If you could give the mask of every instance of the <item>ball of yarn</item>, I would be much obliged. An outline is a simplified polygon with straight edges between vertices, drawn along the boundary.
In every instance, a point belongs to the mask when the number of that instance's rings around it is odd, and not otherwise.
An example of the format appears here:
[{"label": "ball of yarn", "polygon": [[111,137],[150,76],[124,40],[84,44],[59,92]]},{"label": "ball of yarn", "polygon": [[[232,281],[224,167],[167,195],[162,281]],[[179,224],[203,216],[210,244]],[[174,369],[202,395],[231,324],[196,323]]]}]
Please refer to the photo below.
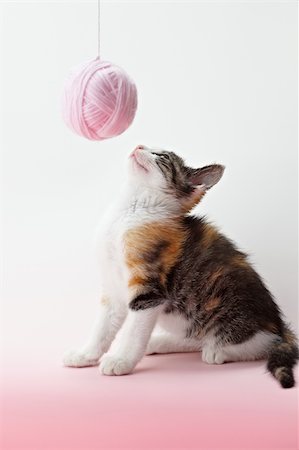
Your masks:
[{"label": "ball of yarn", "polygon": [[136,112],[137,104],[137,92],[135,84],[123,69],[109,62],[96,58],[79,66],[74,69],[66,81],[62,101],[62,109],[64,121],[75,132],[80,135],[92,140],[101,140],[113,137],[118,135],[125,131],[133,121]]}]

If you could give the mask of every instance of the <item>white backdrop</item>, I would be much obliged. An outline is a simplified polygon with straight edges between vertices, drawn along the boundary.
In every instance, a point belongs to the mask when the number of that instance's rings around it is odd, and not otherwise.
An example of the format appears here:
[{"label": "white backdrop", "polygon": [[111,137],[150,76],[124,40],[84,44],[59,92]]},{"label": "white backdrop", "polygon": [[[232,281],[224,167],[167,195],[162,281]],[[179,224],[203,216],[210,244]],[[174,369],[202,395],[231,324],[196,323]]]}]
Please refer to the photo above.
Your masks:
[{"label": "white backdrop", "polygon": [[227,166],[224,178],[206,197],[197,211],[205,213],[231,238],[252,255],[252,260],[278,300],[288,319],[295,325],[297,310],[297,87],[296,1],[124,2],[102,2],[102,56],[126,68],[138,86],[139,107],[135,121],[129,130],[119,137],[101,143],[88,141],[71,133],[61,120],[59,100],[64,79],[70,67],[97,54],[97,10],[95,2],[1,2],[1,149],[3,154],[4,302],[6,337],[12,352],[20,348],[39,351],[43,345],[51,352],[53,336],[57,338],[57,349],[63,350],[71,344],[82,342],[95,313],[99,290],[93,242],[96,223],[102,212],[119,192],[127,153],[138,144],[153,145],[175,150],[195,166],[217,161]]}]

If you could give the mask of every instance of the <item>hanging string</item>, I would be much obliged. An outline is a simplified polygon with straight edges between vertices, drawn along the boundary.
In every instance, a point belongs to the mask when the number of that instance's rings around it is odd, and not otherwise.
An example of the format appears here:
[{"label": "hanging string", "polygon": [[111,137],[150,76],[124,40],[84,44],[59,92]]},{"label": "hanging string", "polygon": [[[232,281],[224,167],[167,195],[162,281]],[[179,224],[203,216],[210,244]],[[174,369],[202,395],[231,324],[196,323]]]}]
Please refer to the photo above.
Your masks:
[{"label": "hanging string", "polygon": [[100,8],[100,0],[98,0],[97,4],[98,6],[98,57],[100,60],[100,11],[101,13]]}]

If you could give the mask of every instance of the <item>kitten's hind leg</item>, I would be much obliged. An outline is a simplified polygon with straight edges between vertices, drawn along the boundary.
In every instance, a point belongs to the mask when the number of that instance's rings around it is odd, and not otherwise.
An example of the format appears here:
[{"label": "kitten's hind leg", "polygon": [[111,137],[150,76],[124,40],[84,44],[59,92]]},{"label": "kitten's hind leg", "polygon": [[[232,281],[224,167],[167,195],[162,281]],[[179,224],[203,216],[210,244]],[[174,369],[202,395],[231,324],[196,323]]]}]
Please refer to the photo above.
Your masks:
[{"label": "kitten's hind leg", "polygon": [[214,337],[212,336],[206,339],[203,346],[202,355],[202,360],[209,364],[221,364],[225,362],[241,361],[256,360],[261,359],[266,357],[269,350],[274,341],[277,340],[277,335],[270,332],[259,331],[248,339],[241,343],[235,344],[225,344],[217,343]]},{"label": "kitten's hind leg", "polygon": [[155,354],[177,353],[180,352],[193,352],[200,351],[201,347],[199,341],[194,340],[180,337],[170,333],[162,332],[161,333],[155,332],[151,337],[146,351],[146,355]]}]

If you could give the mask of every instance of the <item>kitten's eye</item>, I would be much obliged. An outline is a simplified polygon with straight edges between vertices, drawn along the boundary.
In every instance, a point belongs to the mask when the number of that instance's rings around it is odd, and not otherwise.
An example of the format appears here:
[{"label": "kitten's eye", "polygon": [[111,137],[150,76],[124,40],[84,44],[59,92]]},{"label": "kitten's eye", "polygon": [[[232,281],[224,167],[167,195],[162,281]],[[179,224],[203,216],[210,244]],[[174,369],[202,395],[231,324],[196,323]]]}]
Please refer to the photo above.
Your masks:
[{"label": "kitten's eye", "polygon": [[162,154],[164,153],[157,153],[152,151],[151,153],[157,156],[158,156],[159,159],[169,160],[170,158],[168,154],[166,153]]}]

